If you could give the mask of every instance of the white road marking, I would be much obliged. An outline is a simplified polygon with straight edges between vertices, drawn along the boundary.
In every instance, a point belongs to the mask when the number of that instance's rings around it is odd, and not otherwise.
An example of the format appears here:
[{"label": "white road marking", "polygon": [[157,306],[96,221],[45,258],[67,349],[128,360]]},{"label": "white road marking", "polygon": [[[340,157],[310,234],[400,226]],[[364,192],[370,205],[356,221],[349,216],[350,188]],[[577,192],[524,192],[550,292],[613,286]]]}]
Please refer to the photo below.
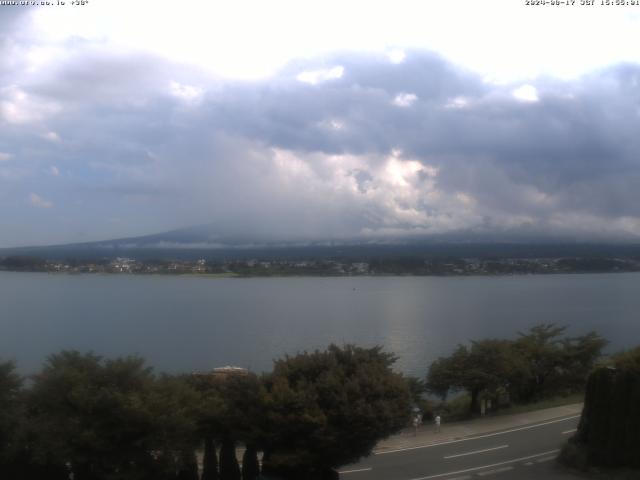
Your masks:
[{"label": "white road marking", "polygon": [[370,471],[373,469],[371,468],[363,468],[361,469],[357,469],[340,471],[337,473],[341,474],[345,474]]},{"label": "white road marking", "polygon": [[577,429],[571,429],[569,430],[563,431],[562,434],[564,435],[572,433],[577,431]]},{"label": "white road marking", "polygon": [[550,455],[559,452],[559,449],[554,450],[519,458],[483,466],[475,467],[467,469],[456,471],[449,472],[427,476],[414,478],[410,480],[427,480],[435,478],[439,478],[447,476],[461,474],[479,470],[483,470],[489,468],[497,467],[510,464],[515,463],[534,458],[539,457]]},{"label": "white road marking", "polygon": [[444,456],[444,459],[448,459],[460,457],[465,456],[492,451],[505,448],[508,448],[508,445],[503,445],[499,446],[485,449],[468,452],[464,453],[451,455],[447,456]]},{"label": "white road marking", "polygon": [[527,462],[523,464],[525,465],[523,466],[531,466],[535,464],[532,462]]},{"label": "white road marking", "polygon": [[547,457],[541,458],[536,460],[536,463],[541,463],[551,461],[555,459],[557,457],[553,456],[549,456],[551,457]]},{"label": "white road marking", "polygon": [[491,437],[514,432],[536,428],[581,417],[579,415],[575,415],[538,424],[530,425],[493,433],[460,439],[430,444],[384,451],[376,452],[373,455],[381,455],[426,448],[457,443]]},{"label": "white road marking", "polygon": [[481,472],[480,472],[476,475],[480,476],[483,476],[490,475],[512,470],[515,467],[511,466],[506,466],[508,467],[504,467],[487,471]]}]

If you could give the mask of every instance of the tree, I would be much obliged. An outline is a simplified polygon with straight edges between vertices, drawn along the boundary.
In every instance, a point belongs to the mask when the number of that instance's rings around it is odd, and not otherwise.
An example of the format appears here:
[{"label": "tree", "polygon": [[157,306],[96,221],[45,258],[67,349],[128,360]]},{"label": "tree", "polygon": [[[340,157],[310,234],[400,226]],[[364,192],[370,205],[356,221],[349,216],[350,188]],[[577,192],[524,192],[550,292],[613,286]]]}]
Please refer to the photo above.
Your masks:
[{"label": "tree", "polygon": [[20,422],[22,418],[20,404],[20,400],[22,380],[15,371],[15,364],[12,362],[4,362],[0,364],[0,478],[10,478],[15,471],[19,449],[18,447]]},{"label": "tree", "polygon": [[165,377],[157,380],[141,358],[133,357],[105,360],[92,354],[64,351],[49,358],[41,373],[35,377],[30,394],[30,419],[35,428],[36,447],[38,455],[44,458],[52,458],[64,465],[69,464],[75,480],[100,480],[144,477],[149,471],[164,467],[167,471],[157,472],[159,477],[175,472],[194,443],[195,421],[188,416],[196,397],[180,379]]},{"label": "tree", "polygon": [[519,401],[529,402],[542,398],[548,389],[548,382],[562,365],[563,359],[560,336],[564,333],[567,327],[561,327],[551,324],[539,324],[531,328],[528,333],[519,333],[520,337],[515,342],[515,347],[519,355],[523,360],[526,366],[526,370],[513,387],[513,393]]},{"label": "tree", "polygon": [[242,480],[257,480],[260,472],[258,459],[257,456],[257,450],[254,445],[248,444],[243,455],[242,468]]},{"label": "tree", "polygon": [[450,356],[438,358],[430,367],[427,378],[427,385],[430,392],[444,399],[450,391],[465,390],[471,395],[470,413],[480,413],[480,395],[496,396],[500,391],[508,392],[513,401],[530,402],[542,397],[578,391],[584,387],[588,373],[594,366],[607,342],[594,332],[572,338],[561,338],[566,328],[551,324],[543,324],[535,326],[515,340],[488,339],[471,342],[470,346],[459,345]]},{"label": "tree", "polygon": [[211,436],[206,436],[204,442],[203,465],[203,471],[201,480],[219,480],[218,469],[218,464],[215,444]]},{"label": "tree", "polygon": [[563,388],[569,391],[577,391],[584,388],[589,374],[593,369],[597,362],[601,357],[603,348],[609,343],[595,332],[590,332],[578,337],[563,339],[561,343],[563,355],[560,369],[554,390],[559,390]]},{"label": "tree", "polygon": [[480,396],[484,392],[494,396],[499,389],[508,389],[510,380],[517,376],[520,366],[515,356],[512,344],[506,340],[488,339],[480,341],[472,341],[470,349],[460,344],[451,356],[440,358],[431,365],[427,378],[427,384],[430,390],[444,398],[450,390],[467,390],[471,396],[470,413],[480,413]]},{"label": "tree", "polygon": [[[235,454],[235,443],[240,442],[254,448],[261,443],[264,433],[261,422],[265,403],[265,391],[261,381],[255,374],[249,373],[245,375],[230,375],[226,377],[217,377],[209,375],[195,375],[189,380],[200,394],[199,421],[199,430],[205,441],[205,480],[218,478],[212,462],[215,462],[215,453],[214,442],[219,441],[222,446],[220,453],[220,469],[219,478],[239,478],[240,471]],[[229,454],[233,450],[233,455]]]},{"label": "tree", "polygon": [[587,376],[594,366],[607,342],[595,332],[591,332],[579,337],[571,338],[561,338],[567,328],[551,324],[543,324],[532,327],[527,333],[520,333],[520,337],[514,343],[518,355],[522,360],[524,367],[523,373],[514,383],[512,391],[517,400],[527,402],[569,391],[577,391],[584,388]]},{"label": "tree", "polygon": [[0,261],[0,265],[9,270],[28,271],[44,271],[46,268],[46,261],[40,258],[25,256],[11,256]]},{"label": "tree", "polygon": [[197,431],[199,438],[204,439],[204,445],[203,468],[202,480],[219,480],[218,461],[216,450],[216,445],[215,441],[220,438],[222,420],[221,416],[224,402],[217,387],[217,383],[211,375],[190,375],[187,380],[198,396],[196,417],[197,421]]},{"label": "tree", "polygon": [[220,457],[220,480],[241,480],[241,474],[236,455],[236,446],[234,441],[230,439],[227,439],[222,442]]},{"label": "tree", "polygon": [[426,395],[429,391],[428,387],[425,381],[415,376],[407,376],[405,377],[410,393],[412,406],[419,409],[423,419],[433,419],[433,408],[432,404]]},{"label": "tree", "polygon": [[628,371],[633,372],[640,374],[640,346],[636,347],[626,351],[620,352],[612,357],[613,363],[615,368]]},{"label": "tree", "polygon": [[377,442],[404,427],[409,419],[410,395],[404,378],[390,369],[396,358],[377,347],[367,349],[348,345],[341,347],[332,344],[327,350],[288,356],[275,362],[273,372],[265,380],[267,395],[263,465],[263,473],[275,473],[290,478],[320,478],[333,468],[353,462],[370,453]]},{"label": "tree", "polygon": [[426,383],[428,391],[444,400],[452,390],[453,391],[464,388],[461,376],[467,367],[469,354],[467,347],[459,344],[455,351],[448,357],[440,357],[430,364]]},{"label": "tree", "polygon": [[266,403],[266,392],[265,387],[260,378],[251,372],[245,375],[232,375],[215,381],[215,387],[222,401],[218,408],[218,435],[221,441],[230,440],[254,445],[262,443],[264,436],[263,416]]},{"label": "tree", "polygon": [[187,376],[177,376],[163,375],[156,379],[145,399],[145,406],[151,420],[147,446],[156,455],[160,455],[162,459],[161,465],[155,467],[160,469],[162,475],[169,474],[177,470],[182,476],[192,476],[194,468],[194,452],[201,443],[201,438],[198,431],[198,420],[200,396],[187,380]]}]

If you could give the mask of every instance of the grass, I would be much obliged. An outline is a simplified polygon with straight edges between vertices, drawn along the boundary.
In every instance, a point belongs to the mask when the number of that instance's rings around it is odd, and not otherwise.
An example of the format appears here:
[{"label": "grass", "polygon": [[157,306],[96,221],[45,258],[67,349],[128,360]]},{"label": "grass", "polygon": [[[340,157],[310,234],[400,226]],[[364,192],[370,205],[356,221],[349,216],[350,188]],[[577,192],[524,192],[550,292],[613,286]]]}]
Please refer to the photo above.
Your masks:
[{"label": "grass", "polygon": [[553,397],[533,403],[527,404],[515,404],[491,413],[491,415],[498,415],[511,414],[526,413],[532,411],[579,403],[583,403],[584,399],[584,393],[577,393],[564,396]]},{"label": "grass", "polygon": [[[577,393],[564,396],[553,397],[536,402],[527,404],[513,404],[508,407],[504,407],[487,413],[485,416],[494,416],[524,413],[539,410],[578,403],[582,403],[584,399],[584,393]],[[433,406],[433,411],[439,413],[447,422],[472,419],[478,416],[469,414],[470,400],[470,394],[463,394],[444,402]]]}]

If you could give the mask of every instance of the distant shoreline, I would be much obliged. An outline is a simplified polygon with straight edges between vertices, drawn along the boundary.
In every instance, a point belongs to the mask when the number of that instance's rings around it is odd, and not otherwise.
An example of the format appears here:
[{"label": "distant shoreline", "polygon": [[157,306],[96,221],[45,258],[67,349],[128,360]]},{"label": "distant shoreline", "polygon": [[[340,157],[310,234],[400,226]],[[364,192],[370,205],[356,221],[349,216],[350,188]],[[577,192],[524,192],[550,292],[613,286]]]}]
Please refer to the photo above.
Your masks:
[{"label": "distant shoreline", "polygon": [[170,274],[166,273],[102,272],[66,272],[27,270],[9,270],[1,269],[0,273],[33,273],[57,276],[78,276],[82,275],[91,276],[156,277],[192,278],[213,279],[224,279],[287,278],[418,278],[422,277],[437,278],[447,278],[510,277],[572,275],[622,274],[629,273],[640,273],[640,270],[618,271],[564,271],[529,273],[490,273],[458,274],[454,273],[446,274],[414,274],[410,273],[398,274],[387,273],[371,274],[308,274],[304,273],[296,274],[258,274],[254,275],[230,273],[213,274],[203,273],[176,273]]},{"label": "distant shoreline", "polygon": [[345,277],[368,276],[457,276],[481,276],[576,273],[614,273],[640,271],[640,256],[626,257],[600,256],[534,257],[456,257],[452,256],[438,257],[404,256],[382,257],[301,257],[293,259],[255,257],[251,258],[219,260],[200,258],[193,260],[162,259],[146,260],[125,257],[57,260],[26,256],[8,256],[0,259],[0,271],[11,271],[65,273],[137,274],[206,276],[210,278],[263,277]]}]

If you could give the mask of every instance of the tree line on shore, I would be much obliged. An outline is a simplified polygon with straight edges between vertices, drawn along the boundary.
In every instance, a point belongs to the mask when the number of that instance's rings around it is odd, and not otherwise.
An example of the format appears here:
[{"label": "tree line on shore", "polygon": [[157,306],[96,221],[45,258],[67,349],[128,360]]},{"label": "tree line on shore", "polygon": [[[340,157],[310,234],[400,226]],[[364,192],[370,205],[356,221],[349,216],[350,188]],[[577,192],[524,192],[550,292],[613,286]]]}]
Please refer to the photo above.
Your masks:
[{"label": "tree line on shore", "polygon": [[438,358],[429,368],[426,387],[432,393],[444,398],[451,392],[464,391],[470,395],[470,413],[476,414],[481,412],[481,400],[490,399],[494,405],[504,399],[509,403],[524,404],[555,396],[562,396],[581,391],[584,387],[587,376],[602,356],[602,349],[609,343],[594,331],[574,338],[565,336],[566,327],[549,324],[539,324],[514,339],[490,339],[471,341],[469,345],[459,345],[450,356]]},{"label": "tree line on shore", "polygon": [[[408,426],[412,407],[420,403],[429,409],[426,392],[443,396],[454,390],[466,390],[472,398],[471,412],[477,412],[479,399],[508,393],[514,402],[525,403],[549,396],[580,391],[606,342],[595,333],[573,338],[563,337],[564,329],[553,325],[538,325],[515,340],[482,340],[457,348],[451,355],[434,361],[424,382],[392,371],[395,356],[378,347],[336,346],[277,359],[270,373],[217,376],[208,374],[156,375],[140,357],[105,359],[88,352],[64,351],[50,356],[39,373],[26,379],[19,376],[12,362],[0,363],[0,478],[10,480],[253,480],[259,478],[310,479],[337,479],[336,468],[356,461],[370,453],[378,441]],[[243,450],[241,467],[235,454]]]}]

